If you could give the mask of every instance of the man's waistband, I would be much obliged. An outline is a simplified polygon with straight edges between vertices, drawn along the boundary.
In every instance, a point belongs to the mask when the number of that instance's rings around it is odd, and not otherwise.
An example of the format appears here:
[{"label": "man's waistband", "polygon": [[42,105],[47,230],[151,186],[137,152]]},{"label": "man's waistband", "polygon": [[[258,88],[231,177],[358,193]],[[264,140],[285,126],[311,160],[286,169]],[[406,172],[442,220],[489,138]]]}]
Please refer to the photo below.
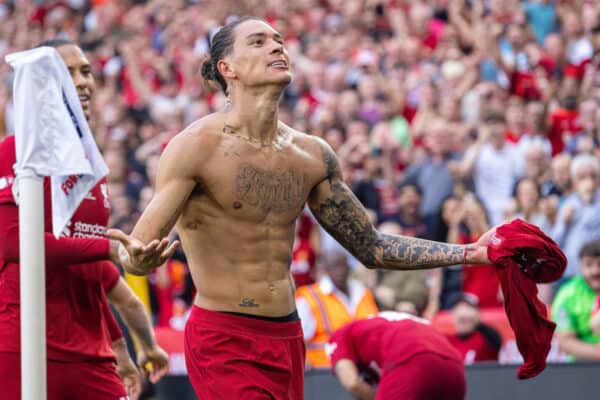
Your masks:
[{"label": "man's waistband", "polygon": [[296,310],[287,316],[277,317],[259,316],[233,312],[208,310],[194,305],[191,311],[188,322],[208,325],[214,329],[229,330],[236,330],[264,336],[281,337],[302,337],[302,331],[300,321]]}]

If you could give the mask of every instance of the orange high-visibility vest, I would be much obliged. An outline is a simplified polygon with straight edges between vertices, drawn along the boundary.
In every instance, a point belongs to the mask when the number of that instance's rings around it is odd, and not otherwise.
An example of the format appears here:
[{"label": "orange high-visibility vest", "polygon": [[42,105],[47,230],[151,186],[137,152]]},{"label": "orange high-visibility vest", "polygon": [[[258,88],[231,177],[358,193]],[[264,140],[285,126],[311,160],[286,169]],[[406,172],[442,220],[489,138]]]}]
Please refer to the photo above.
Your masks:
[{"label": "orange high-visibility vest", "polygon": [[378,309],[370,290],[366,289],[356,309],[354,315],[351,315],[345,305],[334,293],[326,294],[321,290],[319,282],[311,285],[302,286],[297,289],[297,298],[301,297],[305,299],[310,308],[316,323],[316,327],[315,334],[311,340],[306,343],[307,353],[307,367],[316,368],[326,368],[330,367],[330,362],[325,351],[325,346],[333,332],[356,319],[364,319],[377,314]]}]

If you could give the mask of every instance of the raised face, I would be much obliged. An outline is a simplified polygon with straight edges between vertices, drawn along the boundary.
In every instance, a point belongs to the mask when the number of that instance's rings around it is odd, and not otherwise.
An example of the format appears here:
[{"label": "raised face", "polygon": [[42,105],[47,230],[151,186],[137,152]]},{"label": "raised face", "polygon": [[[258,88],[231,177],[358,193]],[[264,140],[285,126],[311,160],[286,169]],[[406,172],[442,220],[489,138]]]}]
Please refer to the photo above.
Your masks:
[{"label": "raised face", "polygon": [[85,117],[89,120],[91,116],[91,101],[95,88],[95,81],[91,71],[91,66],[87,58],[81,49],[75,45],[62,45],[56,49],[65,63],[73,80],[74,84],[76,88]]},{"label": "raised face", "polygon": [[218,67],[224,77],[230,81],[238,81],[245,86],[258,86],[279,85],[284,86],[290,83],[292,76],[289,56],[284,44],[283,37],[268,24],[259,20],[248,20],[235,27],[233,32],[234,40],[232,52],[223,59],[218,62]]}]

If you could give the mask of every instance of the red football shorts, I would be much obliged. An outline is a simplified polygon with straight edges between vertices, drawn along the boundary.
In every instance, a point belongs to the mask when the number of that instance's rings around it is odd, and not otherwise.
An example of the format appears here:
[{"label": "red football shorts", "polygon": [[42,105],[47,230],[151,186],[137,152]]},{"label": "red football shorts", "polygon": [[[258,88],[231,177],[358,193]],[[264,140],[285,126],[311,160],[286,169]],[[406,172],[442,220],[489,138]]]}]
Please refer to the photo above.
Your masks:
[{"label": "red football shorts", "polygon": [[300,321],[277,322],[226,313],[207,310],[194,306],[185,329],[185,359],[189,378],[198,397],[203,400],[221,399],[225,400],[238,399],[250,400],[261,399],[280,399],[303,400],[305,349]]},{"label": "red football shorts", "polygon": [[[114,364],[110,361],[88,362],[62,362],[47,360],[47,400],[75,400],[79,399],[94,400],[118,400],[127,399],[127,393],[116,371]],[[21,400],[21,378],[20,357],[19,353],[0,352],[0,397],[4,400]]]},{"label": "red football shorts", "polygon": [[378,386],[376,400],[393,400],[397,399],[410,400],[464,400],[466,393],[466,383],[463,363],[452,358],[446,358],[433,353],[419,353],[405,362],[385,372]]}]

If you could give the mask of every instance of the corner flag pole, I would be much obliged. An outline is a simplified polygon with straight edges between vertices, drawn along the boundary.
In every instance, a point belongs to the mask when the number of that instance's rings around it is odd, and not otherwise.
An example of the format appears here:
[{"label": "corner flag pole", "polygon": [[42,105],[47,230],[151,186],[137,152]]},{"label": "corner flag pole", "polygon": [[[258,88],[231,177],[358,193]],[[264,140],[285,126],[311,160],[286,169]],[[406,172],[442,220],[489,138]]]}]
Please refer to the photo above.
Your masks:
[{"label": "corner flag pole", "polygon": [[17,177],[19,192],[20,279],[21,333],[21,382],[22,400],[45,400],[47,396],[46,349],[45,263],[43,177],[39,177],[31,170],[23,170],[17,172]]}]

